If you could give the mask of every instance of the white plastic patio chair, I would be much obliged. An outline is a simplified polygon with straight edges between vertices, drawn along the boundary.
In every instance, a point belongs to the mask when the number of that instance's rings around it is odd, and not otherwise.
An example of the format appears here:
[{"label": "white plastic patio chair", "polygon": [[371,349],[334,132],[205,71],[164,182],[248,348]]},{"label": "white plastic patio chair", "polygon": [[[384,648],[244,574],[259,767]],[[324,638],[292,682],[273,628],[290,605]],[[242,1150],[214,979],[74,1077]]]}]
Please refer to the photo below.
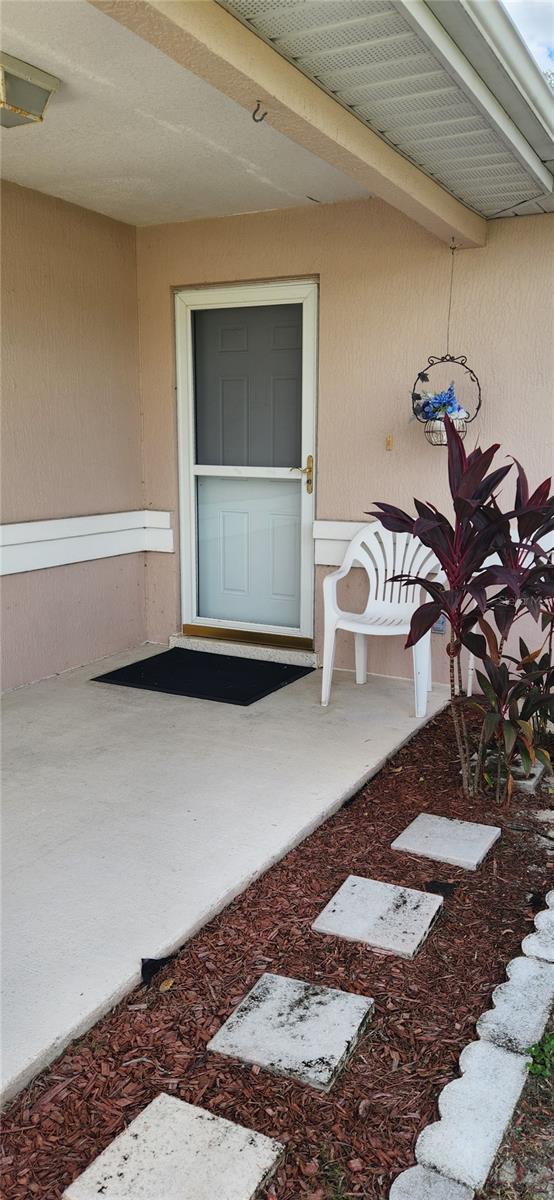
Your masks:
[{"label": "white plastic patio chair", "polygon": [[[325,577],[323,586],[325,631],[323,657],[322,706],[328,706],[331,689],[337,630],[345,630],[354,634],[355,648],[356,683],[361,686],[367,682],[367,648],[365,639],[369,636],[408,636],[412,614],[422,601],[420,586],[405,587],[401,582],[391,582],[391,578],[398,574],[439,575],[441,568],[436,556],[416,538],[407,533],[390,533],[376,520],[362,528],[351,541],[340,569]],[[340,610],[337,601],[337,586],[355,564],[366,570],[369,583],[369,599],[362,614]],[[429,632],[413,648],[413,661],[416,717],[426,716],[427,694],[431,687],[431,641]]]}]

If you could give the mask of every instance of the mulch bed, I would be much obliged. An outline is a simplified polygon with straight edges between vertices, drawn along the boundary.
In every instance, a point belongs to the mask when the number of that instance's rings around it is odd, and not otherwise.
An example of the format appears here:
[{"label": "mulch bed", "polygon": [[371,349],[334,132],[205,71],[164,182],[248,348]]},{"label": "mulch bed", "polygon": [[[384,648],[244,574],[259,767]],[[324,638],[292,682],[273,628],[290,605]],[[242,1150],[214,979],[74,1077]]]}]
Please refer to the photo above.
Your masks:
[{"label": "mulch bed", "polygon": [[[517,800],[516,809],[497,808],[491,800],[471,805],[461,795],[457,765],[453,759],[449,712],[431,721],[356,797],[207,925],[149,985],[134,992],[61,1056],[19,1096],[4,1117],[4,1200],[57,1200],[71,1180],[162,1090],[280,1140],[287,1146],[286,1161],[267,1190],[267,1200],[342,1200],[347,1197],[383,1200],[394,1177],[413,1162],[418,1132],[437,1116],[436,1097],[456,1072],[460,1050],[475,1037],[475,1020],[488,1007],[492,990],[504,978],[506,962],[516,955],[533,918],[530,894],[543,895],[550,887],[547,854],[526,811],[534,802]],[[329,1095],[205,1052],[207,1042],[259,976],[266,970],[375,997],[375,1014],[369,1030]],[[363,946],[311,933],[310,924],[349,872],[417,888],[434,878],[457,884],[427,942],[413,962],[375,954]],[[390,851],[390,842],[421,811],[503,825],[503,835],[478,872],[468,872]],[[163,979],[174,980],[169,990],[159,991]],[[261,797],[260,820],[269,819]]]}]

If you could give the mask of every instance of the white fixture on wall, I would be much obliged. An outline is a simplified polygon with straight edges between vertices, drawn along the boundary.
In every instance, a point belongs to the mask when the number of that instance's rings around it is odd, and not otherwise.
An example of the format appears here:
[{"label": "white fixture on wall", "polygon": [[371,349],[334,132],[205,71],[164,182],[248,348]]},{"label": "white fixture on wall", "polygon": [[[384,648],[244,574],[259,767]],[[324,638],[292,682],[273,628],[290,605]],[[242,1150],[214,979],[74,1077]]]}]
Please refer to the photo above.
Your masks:
[{"label": "white fixture on wall", "polygon": [[0,50],[0,124],[5,127],[14,127],[26,124],[41,122],[50,97],[60,87],[60,81],[55,77]]}]

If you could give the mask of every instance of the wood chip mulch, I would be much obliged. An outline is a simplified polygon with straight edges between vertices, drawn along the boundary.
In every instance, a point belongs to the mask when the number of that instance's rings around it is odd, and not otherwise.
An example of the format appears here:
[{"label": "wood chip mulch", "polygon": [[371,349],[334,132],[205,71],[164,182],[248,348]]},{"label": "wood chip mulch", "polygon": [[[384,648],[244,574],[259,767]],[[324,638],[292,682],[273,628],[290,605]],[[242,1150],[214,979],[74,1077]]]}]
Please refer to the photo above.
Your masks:
[{"label": "wood chip mulch", "polygon": [[[485,800],[471,805],[461,794],[457,764],[453,759],[450,717],[448,711],[431,721],[357,796],[208,924],[148,986],[137,989],[52,1064],[17,1099],[4,1116],[3,1200],[59,1200],[65,1188],[161,1090],[282,1141],[287,1157],[266,1192],[267,1200],[384,1200],[394,1176],[413,1163],[418,1132],[437,1116],[436,1098],[444,1085],[456,1075],[459,1052],[475,1035],[475,1021],[489,1005],[492,989],[505,978],[505,964],[517,954],[533,919],[536,902],[552,885],[547,852],[530,815],[534,801],[518,799],[509,811]],[[365,1036],[329,1095],[205,1052],[208,1041],[264,970],[375,997],[375,1015]],[[432,879],[456,883],[428,940],[413,962],[376,954],[363,946],[310,932],[311,922],[350,872],[421,889]],[[421,811],[503,825],[502,837],[477,873],[461,870],[390,851],[392,841]],[[260,821],[270,819],[260,798]]]}]

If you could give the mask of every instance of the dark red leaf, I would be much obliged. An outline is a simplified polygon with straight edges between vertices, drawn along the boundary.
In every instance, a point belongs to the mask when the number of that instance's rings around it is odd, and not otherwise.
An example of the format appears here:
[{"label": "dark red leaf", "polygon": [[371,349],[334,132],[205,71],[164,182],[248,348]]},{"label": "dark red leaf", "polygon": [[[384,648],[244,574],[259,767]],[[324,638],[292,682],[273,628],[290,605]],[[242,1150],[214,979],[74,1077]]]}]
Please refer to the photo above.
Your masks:
[{"label": "dark red leaf", "polygon": [[405,645],[407,649],[412,646],[424,636],[433,625],[441,614],[441,606],[435,602],[430,602],[422,605],[414,612],[412,616],[409,635]]},{"label": "dark red leaf", "polygon": [[548,501],[551,484],[551,478],[547,478],[537,487],[535,491],[530,497],[528,503],[529,507],[542,507]]},{"label": "dark red leaf", "polygon": [[470,631],[463,631],[461,635],[461,640],[464,646],[479,659],[483,659],[487,652],[486,640],[483,636]]},{"label": "dark red leaf", "polygon": [[[470,466],[467,465],[457,490],[457,496],[467,499],[471,499],[484,478],[494,456],[499,448],[499,444],[492,444],[487,450],[480,452]],[[510,470],[512,466],[508,466],[507,470]]]},{"label": "dark red leaf", "polygon": [[448,450],[448,469],[450,490],[453,497],[457,495],[462,476],[467,465],[467,460],[462,440],[453,425],[447,414],[444,418],[444,425],[446,434]]},{"label": "dark red leaf", "polygon": [[414,524],[414,518],[402,510],[393,505],[387,504],[383,502],[375,502],[380,511],[366,514],[378,519],[384,527],[392,532],[407,532],[412,533]]},{"label": "dark red leaf", "polygon": [[516,486],[515,507],[519,509],[527,506],[529,498],[529,491],[527,477],[523,468],[517,459],[514,459],[518,474]]},{"label": "dark red leaf", "polygon": [[502,637],[506,639],[514,620],[516,612],[515,604],[499,604],[494,607],[494,617],[499,631]]},{"label": "dark red leaf", "polygon": [[468,584],[467,590],[474,600],[478,607],[481,613],[485,612],[487,601],[487,597],[486,590],[476,582]]}]

